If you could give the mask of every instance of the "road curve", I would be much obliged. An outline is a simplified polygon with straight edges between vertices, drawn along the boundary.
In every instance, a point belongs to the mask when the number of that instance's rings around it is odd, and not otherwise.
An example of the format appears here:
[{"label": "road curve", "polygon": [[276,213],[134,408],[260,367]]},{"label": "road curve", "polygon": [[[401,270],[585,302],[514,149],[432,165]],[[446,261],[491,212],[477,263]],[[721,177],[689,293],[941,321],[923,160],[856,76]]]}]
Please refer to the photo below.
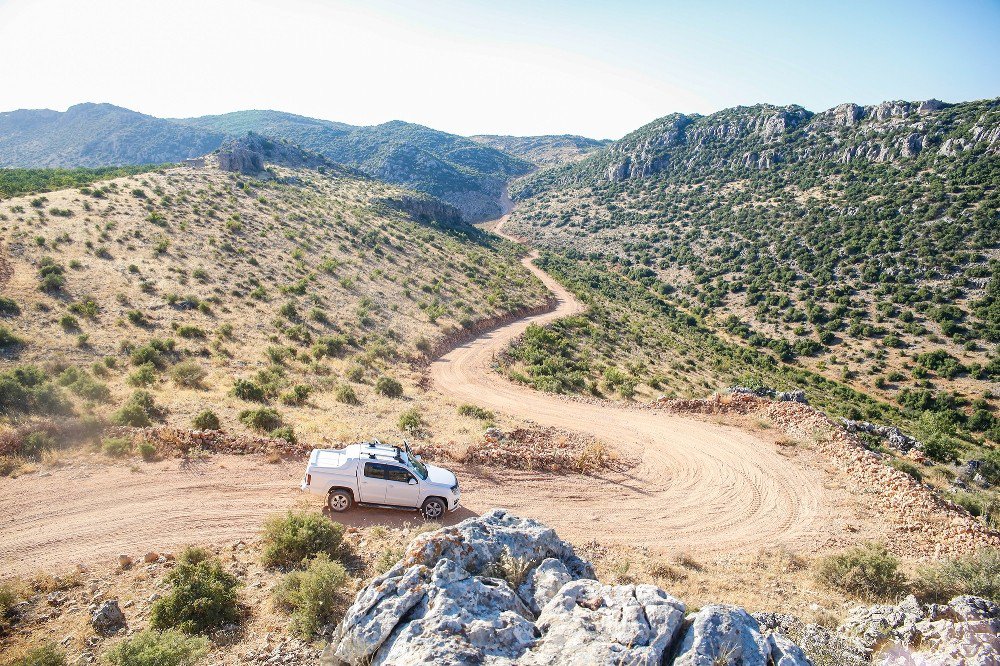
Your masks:
[{"label": "road curve", "polygon": [[[837,500],[826,495],[823,473],[781,455],[772,441],[732,426],[622,406],[586,403],[540,392],[509,381],[492,368],[495,356],[531,324],[543,324],[583,311],[584,307],[571,293],[533,263],[534,254],[523,261],[526,268],[536,275],[557,298],[555,310],[507,324],[451,351],[429,367],[433,387],[458,403],[470,403],[539,424],[588,433],[641,460],[627,475],[607,474],[599,478],[537,474],[508,475],[487,486],[475,481],[476,503],[482,505],[490,494],[497,505],[542,519],[570,539],[587,537],[664,549],[721,552],[743,551],[776,544],[809,550],[816,548],[834,526]],[[503,219],[493,230],[502,234]]]}]

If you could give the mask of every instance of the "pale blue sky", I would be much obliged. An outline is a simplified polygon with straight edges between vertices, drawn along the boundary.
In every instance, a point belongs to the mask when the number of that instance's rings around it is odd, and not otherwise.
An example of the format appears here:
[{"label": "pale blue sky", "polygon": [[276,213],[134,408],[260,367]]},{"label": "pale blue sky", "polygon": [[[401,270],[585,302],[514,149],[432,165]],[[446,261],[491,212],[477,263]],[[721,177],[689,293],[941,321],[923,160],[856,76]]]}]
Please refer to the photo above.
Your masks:
[{"label": "pale blue sky", "polygon": [[47,107],[61,110],[78,101],[106,101],[160,116],[187,116],[249,108],[272,108],[361,125],[399,118],[458,133],[571,133],[615,138],[655,118],[675,111],[707,113],[743,103],[799,103],[816,112],[845,101],[872,103],[888,99],[940,99],[956,101],[1000,96],[1000,0],[841,2],[687,2],[494,0],[214,0],[0,0],[0,62],[4,63],[0,110]]}]

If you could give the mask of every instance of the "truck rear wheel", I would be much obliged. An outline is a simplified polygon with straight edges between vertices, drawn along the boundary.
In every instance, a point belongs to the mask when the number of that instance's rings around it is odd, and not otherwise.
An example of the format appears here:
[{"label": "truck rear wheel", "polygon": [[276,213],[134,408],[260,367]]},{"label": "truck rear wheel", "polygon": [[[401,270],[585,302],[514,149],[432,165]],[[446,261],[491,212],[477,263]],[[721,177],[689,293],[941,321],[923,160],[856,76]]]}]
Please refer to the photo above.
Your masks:
[{"label": "truck rear wheel", "polygon": [[426,500],[422,507],[422,513],[424,517],[429,520],[435,520],[439,519],[444,515],[446,508],[444,501],[439,498],[431,497]]},{"label": "truck rear wheel", "polygon": [[341,513],[350,509],[353,503],[353,498],[350,492],[343,490],[332,490],[328,496],[328,506],[332,512]]}]

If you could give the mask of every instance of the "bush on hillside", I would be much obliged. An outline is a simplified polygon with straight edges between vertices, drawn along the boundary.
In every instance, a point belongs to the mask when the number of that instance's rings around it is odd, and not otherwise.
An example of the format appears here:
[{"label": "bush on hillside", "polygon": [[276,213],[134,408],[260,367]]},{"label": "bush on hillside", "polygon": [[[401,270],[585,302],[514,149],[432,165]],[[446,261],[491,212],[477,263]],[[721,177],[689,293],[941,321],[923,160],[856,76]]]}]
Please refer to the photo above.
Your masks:
[{"label": "bush on hillside", "polygon": [[179,631],[173,630],[160,631],[144,630],[117,644],[106,653],[104,659],[111,666],[192,666],[198,663],[208,654],[210,647],[208,639],[201,637],[189,636]]},{"label": "bush on hillside", "polygon": [[280,414],[273,408],[262,408],[242,411],[239,416],[239,420],[247,427],[253,430],[261,432],[268,432],[276,429],[282,425],[282,419]]},{"label": "bush on hillside", "polygon": [[292,444],[297,444],[297,438],[293,426],[286,425],[277,428],[271,431],[268,436],[275,439],[283,439]]},{"label": "bush on hillside", "polygon": [[415,406],[403,412],[398,419],[398,427],[403,431],[413,433],[418,433],[424,427],[424,422],[420,412]]},{"label": "bush on hillside", "polygon": [[191,388],[197,388],[202,386],[202,383],[208,373],[202,365],[196,361],[192,360],[187,360],[176,364],[170,371],[171,379],[179,386]]},{"label": "bush on hillside", "polygon": [[263,535],[262,563],[269,567],[280,567],[297,566],[305,560],[324,554],[332,556],[336,554],[342,543],[345,528],[342,524],[331,521],[321,514],[308,512],[290,512],[273,515],[264,522]]},{"label": "bush on hillside", "polygon": [[30,649],[21,656],[15,658],[9,662],[4,662],[11,666],[66,666],[67,662],[65,655],[56,645],[50,643]]},{"label": "bush on hillside", "polygon": [[946,603],[952,598],[961,595],[972,595],[982,597],[1000,603],[1000,550],[988,548],[977,553],[954,559],[943,560],[920,568],[917,573],[913,584],[914,592],[923,602]]},{"label": "bush on hillside", "polygon": [[850,595],[868,600],[892,599],[899,595],[904,585],[905,579],[898,570],[899,562],[882,544],[868,543],[825,558],[819,564],[817,575],[818,580],[829,587],[838,589]]},{"label": "bush on hillside", "polygon": [[102,440],[101,447],[102,452],[112,457],[126,457],[132,450],[132,442],[129,438],[123,437],[107,437]]},{"label": "bush on hillside", "polygon": [[346,571],[342,564],[332,561],[325,552],[310,560],[305,571],[293,571],[285,575],[274,591],[274,598],[279,605],[292,613],[292,630],[304,639],[310,639],[321,627],[335,620],[335,602],[337,593],[341,590],[346,580]]},{"label": "bush on hillside", "polygon": [[165,414],[165,410],[155,405],[155,400],[149,392],[142,390],[137,390],[128,399],[112,416],[111,421],[117,425],[139,427],[147,427],[155,420],[161,420]]},{"label": "bush on hillside", "polygon": [[193,425],[195,429],[202,430],[219,430],[221,426],[219,417],[211,410],[205,409],[196,415],[193,420]]},{"label": "bush on hillside", "polygon": [[359,400],[353,388],[347,384],[342,384],[337,387],[335,391],[335,399],[339,402],[346,404],[353,405],[359,404]]},{"label": "bush on hillside", "polygon": [[400,398],[403,394],[403,387],[399,381],[391,377],[385,376],[381,376],[376,382],[375,387],[375,391],[387,397],[394,398]]},{"label": "bush on hillside", "polygon": [[241,379],[237,378],[234,383],[232,393],[235,397],[249,401],[264,402],[266,397],[263,388],[251,380]]},{"label": "bush on hillside", "polygon": [[171,585],[171,591],[152,605],[149,625],[154,629],[177,629],[189,634],[202,633],[218,628],[223,625],[238,622],[240,618],[237,600],[238,580],[234,575],[224,570],[220,561],[203,548],[188,548],[178,557],[177,564],[166,576],[166,582]]}]

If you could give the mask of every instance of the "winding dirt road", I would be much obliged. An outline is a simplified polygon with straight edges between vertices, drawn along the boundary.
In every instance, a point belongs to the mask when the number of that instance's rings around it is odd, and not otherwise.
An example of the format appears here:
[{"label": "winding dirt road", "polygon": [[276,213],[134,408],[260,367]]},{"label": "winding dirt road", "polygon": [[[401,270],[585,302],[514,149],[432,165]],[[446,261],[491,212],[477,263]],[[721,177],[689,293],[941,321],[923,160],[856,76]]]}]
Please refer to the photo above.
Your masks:
[{"label": "winding dirt road", "polygon": [[[777,545],[812,551],[822,546],[832,534],[840,532],[849,512],[847,498],[829,489],[829,476],[815,465],[781,455],[774,441],[732,426],[624,406],[586,403],[547,394],[510,382],[492,369],[495,356],[532,324],[541,325],[585,310],[572,294],[533,263],[534,253],[522,262],[558,297],[555,310],[515,322],[486,334],[446,354],[431,365],[430,373],[435,389],[458,403],[471,403],[538,423],[592,434],[642,462],[627,474],[609,474],[600,478],[573,476],[556,477],[546,474],[510,476],[478,490],[477,505],[486,493],[495,497],[493,504],[542,519],[570,539],[589,538],[673,550],[728,552]],[[503,236],[504,217],[493,230]]]},{"label": "winding dirt road", "polygon": [[[706,553],[745,553],[779,544],[806,553],[832,546],[845,537],[846,525],[859,520],[858,506],[821,461],[805,450],[783,455],[767,430],[756,433],[725,424],[608,404],[589,404],[540,393],[512,383],[490,369],[494,356],[533,323],[542,324],[582,310],[581,303],[527,259],[524,264],[556,294],[559,305],[551,312],[503,326],[453,350],[431,365],[430,374],[435,388],[457,404],[468,402],[541,424],[590,433],[641,462],[627,473],[587,476],[458,467],[465,507],[447,517],[449,524],[499,505],[545,522],[571,541],[631,544],[663,551]],[[110,562],[120,552],[136,556],[151,550],[173,550],[191,543],[219,545],[256,537],[263,515],[302,503],[320,503],[298,492],[302,461],[268,464],[256,456],[215,456],[192,465],[174,459],[136,466],[108,462],[97,455],[83,455],[72,465],[0,480],[0,578],[68,567],[76,563]],[[365,509],[336,517],[349,525],[402,524],[416,520],[412,513]]]}]

